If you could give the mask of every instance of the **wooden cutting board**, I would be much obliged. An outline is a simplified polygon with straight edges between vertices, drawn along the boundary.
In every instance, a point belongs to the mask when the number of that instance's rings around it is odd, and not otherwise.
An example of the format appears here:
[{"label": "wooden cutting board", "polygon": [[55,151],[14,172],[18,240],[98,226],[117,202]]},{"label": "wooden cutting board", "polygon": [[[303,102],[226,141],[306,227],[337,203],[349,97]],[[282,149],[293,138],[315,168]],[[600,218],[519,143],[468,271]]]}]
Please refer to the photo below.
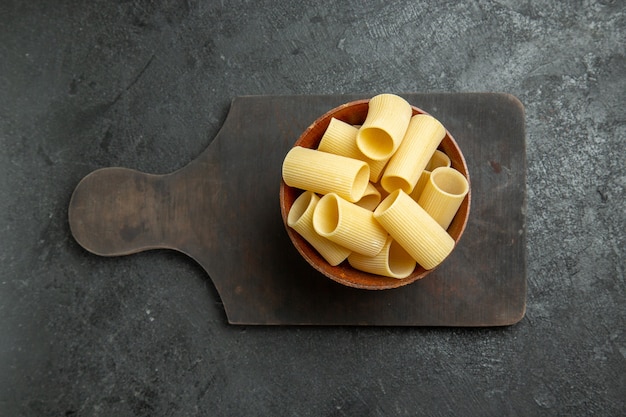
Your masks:
[{"label": "wooden cutting board", "polygon": [[345,102],[370,97],[362,95],[288,96],[247,96],[234,99],[224,125],[205,151],[183,169],[164,175],[151,175],[123,168],[106,168],[92,172],[77,185],[69,205],[69,223],[75,239],[87,250],[102,256],[126,255],[153,248],[168,248],[181,251],[197,261],[206,271],[216,287],[230,324],[288,325],[469,326],[501,326],[516,323],[524,316],[526,295],[525,229],[526,175],[524,112],[522,104],[512,95],[492,93],[399,94],[409,102],[438,118],[456,139],[465,156],[472,181],[472,209],[465,233],[452,255],[434,272],[413,284],[390,290],[371,291],[345,287],[330,280],[312,268],[293,247],[282,222],[279,203],[279,186],[283,158],[303,130],[323,113]]}]

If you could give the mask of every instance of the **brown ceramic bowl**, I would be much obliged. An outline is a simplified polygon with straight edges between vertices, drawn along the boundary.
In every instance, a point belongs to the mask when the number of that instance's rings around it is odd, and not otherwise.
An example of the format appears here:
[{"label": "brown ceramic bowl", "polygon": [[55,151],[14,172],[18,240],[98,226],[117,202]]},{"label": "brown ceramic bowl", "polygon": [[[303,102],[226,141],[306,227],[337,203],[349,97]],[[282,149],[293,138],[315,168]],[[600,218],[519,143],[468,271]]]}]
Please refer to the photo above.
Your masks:
[{"label": "brown ceramic bowl", "polygon": [[[343,285],[363,289],[376,290],[396,288],[412,283],[424,277],[434,270],[426,270],[418,264],[411,275],[403,279],[397,279],[372,274],[352,268],[346,260],[339,265],[334,267],[327,263],[321,255],[304,239],[296,232],[287,225],[287,216],[293,203],[303,191],[299,189],[287,186],[281,179],[280,190],[280,201],[282,218],[289,236],[295,247],[307,262],[317,270],[329,278]],[[333,109],[320,117],[302,133],[294,145],[316,149],[324,133],[333,117],[353,125],[359,125],[363,123],[367,115],[369,99],[364,99],[347,103]],[[467,166],[460,148],[447,130],[445,135],[438,149],[447,154],[451,160],[451,166],[463,174],[470,181]],[[449,227],[448,232],[457,244],[463,233],[468,219],[471,196],[471,185],[470,190],[461,205],[455,217]],[[413,107],[413,114],[428,114],[417,107]]]}]

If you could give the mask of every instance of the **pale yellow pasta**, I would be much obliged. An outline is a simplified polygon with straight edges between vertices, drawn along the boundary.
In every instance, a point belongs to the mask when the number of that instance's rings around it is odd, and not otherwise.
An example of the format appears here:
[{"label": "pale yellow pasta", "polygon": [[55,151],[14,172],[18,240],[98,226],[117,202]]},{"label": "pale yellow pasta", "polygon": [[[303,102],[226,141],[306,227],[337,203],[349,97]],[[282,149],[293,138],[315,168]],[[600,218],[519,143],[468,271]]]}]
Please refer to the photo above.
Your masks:
[{"label": "pale yellow pasta", "polygon": [[416,261],[389,235],[387,240],[381,251],[376,255],[372,257],[366,256],[356,253],[352,253],[348,258],[349,264],[354,268],[363,271],[379,275],[400,279],[408,277],[413,271],[416,265]]},{"label": "pale yellow pasta", "polygon": [[318,252],[330,265],[334,266],[338,265],[347,258],[351,251],[321,236],[314,230],[313,223],[313,216],[314,210],[320,199],[316,194],[310,191],[304,191],[294,202],[289,212],[287,221],[288,225],[301,235],[304,239],[312,245]]},{"label": "pale yellow pasta", "polygon": [[419,197],[420,197],[423,190],[430,177],[431,171],[437,168],[442,166],[449,167],[451,164],[450,158],[443,152],[439,150],[436,150],[421,175],[418,181],[410,195],[415,201],[419,201]]},{"label": "pale yellow pasta", "polygon": [[401,189],[406,193],[410,194],[418,181],[422,172],[425,168],[445,135],[445,129],[442,124],[430,115],[420,114],[412,117],[403,140],[398,149],[389,161],[381,179],[381,184],[386,191],[391,192],[397,189]]},{"label": "pale yellow pasta", "polygon": [[364,155],[373,160],[382,160],[389,159],[399,147],[408,126],[412,113],[412,109],[409,103],[401,97],[391,94],[382,94],[374,97],[370,100],[366,119],[358,131],[356,142],[359,149]]},{"label": "pale yellow pasta", "polygon": [[451,161],[449,157],[443,152],[439,150],[436,150],[431,157],[425,169],[426,170],[431,172],[435,169],[439,167],[451,167]]},{"label": "pale yellow pasta", "polygon": [[374,212],[374,217],[401,246],[426,270],[432,269],[441,263],[453,250],[455,243],[452,238],[431,216],[403,191],[399,189],[392,193],[384,200],[380,204]]},{"label": "pale yellow pasta", "polygon": [[462,202],[469,190],[469,185],[467,180],[461,173],[454,169],[449,167],[439,167],[432,172],[428,181],[418,201],[419,205],[444,229],[447,229],[457,212]]},{"label": "pale yellow pasta", "polygon": [[426,170],[424,170],[420,176],[420,177],[412,192],[410,193],[410,197],[417,202],[419,199],[427,182],[429,181],[431,172]]},{"label": "pale yellow pasta", "polygon": [[379,182],[373,184],[376,189],[378,190],[381,195],[381,201],[385,199],[389,194],[386,190],[383,189]]},{"label": "pale yellow pasta", "polygon": [[318,146],[318,150],[345,156],[352,157],[362,156],[362,153],[353,151],[356,146],[356,137],[358,130],[356,127],[333,117],[330,121],[322,137]]},{"label": "pale yellow pasta", "polygon": [[366,157],[359,149],[356,144],[357,128],[336,118],[332,118],[318,146],[318,150],[364,161],[370,166],[370,181],[375,182],[379,180],[388,159],[376,161]]},{"label": "pale yellow pasta", "polygon": [[313,225],[316,232],[322,236],[354,252],[369,256],[374,256],[381,250],[384,245],[388,235],[384,228],[374,219],[372,211],[358,206],[343,199],[335,193],[330,193],[321,198],[314,211],[313,218]]},{"label": "pale yellow pasta", "polygon": [[368,183],[366,190],[362,198],[354,204],[367,209],[373,211],[381,201],[381,195],[379,191],[372,183]]},{"label": "pale yellow pasta", "polygon": [[369,166],[362,161],[298,146],[290,150],[283,161],[282,174],[284,182],[289,186],[322,194],[334,192],[349,201],[354,202],[360,200],[369,182]]}]

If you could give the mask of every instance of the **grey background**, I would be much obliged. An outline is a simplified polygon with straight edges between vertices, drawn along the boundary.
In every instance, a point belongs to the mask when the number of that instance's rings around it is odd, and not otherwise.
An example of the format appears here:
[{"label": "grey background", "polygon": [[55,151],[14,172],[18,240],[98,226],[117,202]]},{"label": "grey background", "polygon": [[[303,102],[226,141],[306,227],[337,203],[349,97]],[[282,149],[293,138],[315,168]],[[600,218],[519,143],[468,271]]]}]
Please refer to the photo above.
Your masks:
[{"label": "grey background", "polygon": [[[440,2],[282,1],[4,1],[0,6],[0,416],[286,415],[352,416],[423,415],[624,415],[626,391],[625,200],[626,7],[622,1],[444,1]],[[526,317],[513,327],[491,329],[307,327],[241,327],[228,325],[218,296],[208,276],[191,259],[170,251],[155,251],[119,258],[101,258],[85,252],[71,237],[66,220],[69,197],[78,180],[96,168],[119,165],[154,173],[169,173],[191,161],[212,141],[236,95],[413,92],[499,91],[515,94],[526,106],[528,173],[528,288]]]}]

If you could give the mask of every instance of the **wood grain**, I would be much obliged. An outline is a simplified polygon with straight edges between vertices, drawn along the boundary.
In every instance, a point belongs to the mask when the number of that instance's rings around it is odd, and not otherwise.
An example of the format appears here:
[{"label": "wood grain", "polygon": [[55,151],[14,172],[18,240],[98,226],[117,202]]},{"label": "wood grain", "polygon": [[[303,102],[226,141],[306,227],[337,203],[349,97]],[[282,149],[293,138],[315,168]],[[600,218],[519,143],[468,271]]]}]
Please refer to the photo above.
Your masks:
[{"label": "wood grain", "polygon": [[196,260],[207,272],[218,290],[230,323],[239,324],[394,325],[419,326],[488,326],[509,325],[521,320],[525,311],[526,279],[525,224],[525,179],[526,175],[524,115],[522,104],[509,94],[464,93],[460,94],[400,94],[411,103],[438,118],[451,133],[463,151],[472,180],[472,210],[464,235],[452,255],[433,273],[409,286],[386,291],[366,291],[339,285],[312,268],[293,247],[282,222],[279,203],[280,167],[285,154],[304,130],[323,113],[343,103],[368,97],[363,95],[309,96],[256,96],[235,98],[221,130],[206,150],[187,166],[171,174],[155,176],[121,168],[106,168],[92,173],[79,183],[70,202],[69,219],[72,232],[79,243],[96,254],[110,256],[127,254],[158,247],[179,250]]}]

